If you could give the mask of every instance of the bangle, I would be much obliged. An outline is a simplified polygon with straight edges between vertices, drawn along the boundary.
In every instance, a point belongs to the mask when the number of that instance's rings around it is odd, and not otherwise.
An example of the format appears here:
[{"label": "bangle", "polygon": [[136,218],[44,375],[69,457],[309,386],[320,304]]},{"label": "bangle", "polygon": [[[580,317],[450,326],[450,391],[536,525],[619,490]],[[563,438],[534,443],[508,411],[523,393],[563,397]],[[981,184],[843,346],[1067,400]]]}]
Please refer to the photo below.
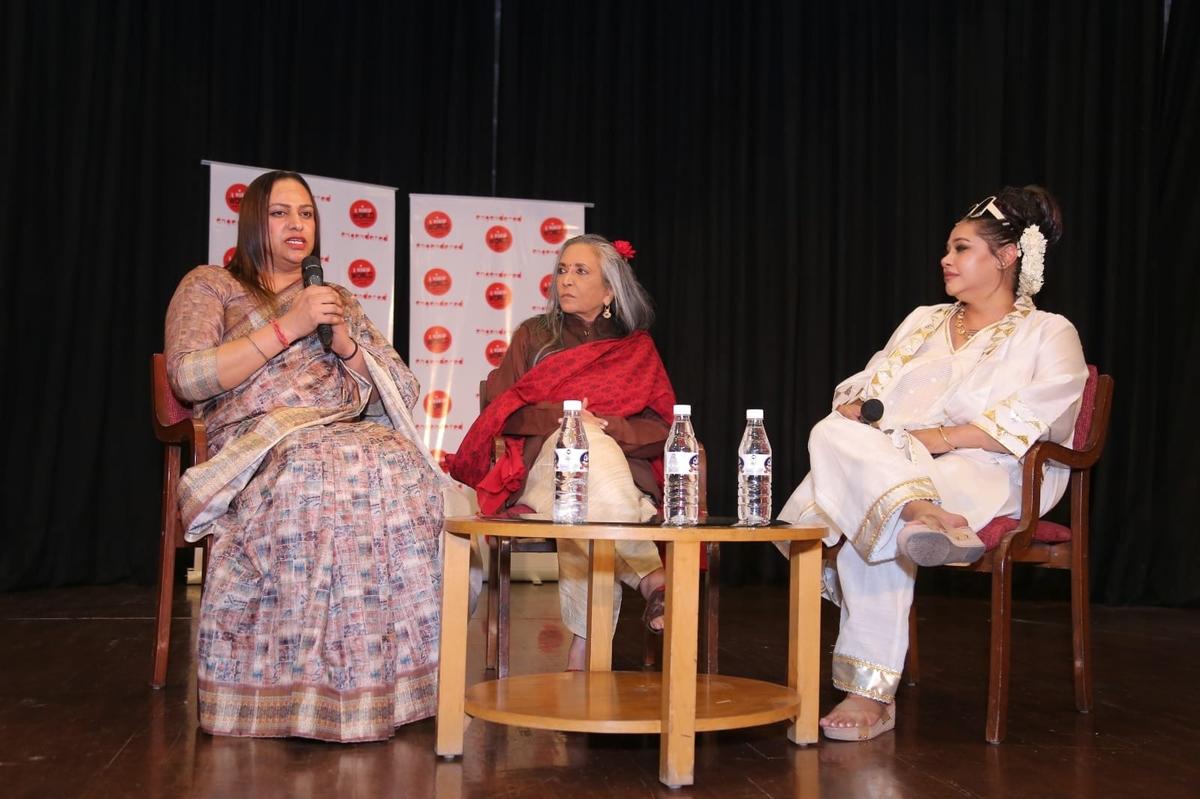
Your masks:
[{"label": "bangle", "polygon": [[245,337],[254,348],[260,355],[263,359],[265,364],[270,360],[257,344],[253,340],[249,334]]},{"label": "bangle", "polygon": [[937,429],[943,440],[946,444],[950,451],[956,449],[956,448],[949,439],[945,430],[943,426],[939,425]]},{"label": "bangle", "polygon": [[357,341],[352,339],[354,344],[354,348],[350,354],[344,357],[340,355],[335,352],[334,355],[344,362],[348,361],[354,358],[357,354],[359,349],[359,345]]},{"label": "bangle", "polygon": [[279,325],[277,320],[272,320],[270,324],[274,332],[277,339],[285,349],[289,347],[290,343]]}]

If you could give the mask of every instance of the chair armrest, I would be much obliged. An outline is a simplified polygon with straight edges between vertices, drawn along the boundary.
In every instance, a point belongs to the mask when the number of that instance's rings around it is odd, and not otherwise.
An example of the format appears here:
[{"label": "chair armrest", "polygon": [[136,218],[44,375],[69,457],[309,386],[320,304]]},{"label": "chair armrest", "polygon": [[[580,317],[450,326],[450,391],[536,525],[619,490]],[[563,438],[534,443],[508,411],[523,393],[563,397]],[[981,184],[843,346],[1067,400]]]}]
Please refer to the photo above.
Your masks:
[{"label": "chair armrest", "polygon": [[1032,542],[1032,535],[1040,518],[1041,491],[1045,464],[1053,462],[1074,470],[1089,470],[1099,458],[1103,442],[1089,450],[1076,450],[1048,441],[1042,441],[1035,444],[1026,454],[1023,461],[1021,516],[1018,525],[1002,539],[1001,546],[1007,543],[1014,553],[1021,553],[1028,549]]},{"label": "chair armrest", "polygon": [[173,424],[164,426],[155,421],[154,425],[156,438],[164,444],[185,447],[189,455],[188,466],[194,466],[207,460],[207,437],[206,426],[203,421],[193,418],[187,418]]}]

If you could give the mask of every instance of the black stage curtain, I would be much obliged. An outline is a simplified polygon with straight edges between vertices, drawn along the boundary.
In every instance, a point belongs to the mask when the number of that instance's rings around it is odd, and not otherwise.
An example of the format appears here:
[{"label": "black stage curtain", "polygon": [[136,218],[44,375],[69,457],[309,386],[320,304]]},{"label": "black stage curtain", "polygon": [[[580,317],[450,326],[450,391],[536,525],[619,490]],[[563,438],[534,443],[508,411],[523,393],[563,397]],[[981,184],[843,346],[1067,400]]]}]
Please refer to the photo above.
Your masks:
[{"label": "black stage curtain", "polygon": [[[205,254],[206,157],[398,185],[399,190],[592,200],[589,228],[638,246],[635,269],[658,303],[655,336],[682,401],[690,401],[710,462],[710,507],[719,514],[734,511],[734,455],[746,407],[763,407],[775,451],[776,510],[807,469],[806,437],[840,378],[860,367],[910,308],[943,300],[938,259],[951,224],[967,206],[1004,184],[1047,184],[1066,208],[1066,236],[1050,253],[1040,306],[1073,319],[1091,360],[1118,380],[1112,437],[1094,486],[1093,595],[1101,601],[1186,603],[1200,600],[1200,566],[1188,499],[1198,491],[1187,400],[1196,387],[1196,251],[1200,67],[1191,50],[1200,33],[1196,4],[1175,1],[1168,26],[1159,3],[924,2],[920,3],[654,2],[561,3],[481,0],[445,8],[269,3],[170,8],[129,3],[90,9],[63,2],[5,5],[3,180],[8,191],[0,228],[10,283],[0,415],[12,424],[5,459],[5,539],[0,587],[112,580],[151,572],[158,511],[158,460],[148,428],[146,355],[160,347],[163,312],[174,283]],[[782,561],[764,549],[732,548],[724,563],[732,581],[777,577]],[[402,353],[407,325],[401,296],[395,325]],[[493,66],[500,77],[493,139]]]}]

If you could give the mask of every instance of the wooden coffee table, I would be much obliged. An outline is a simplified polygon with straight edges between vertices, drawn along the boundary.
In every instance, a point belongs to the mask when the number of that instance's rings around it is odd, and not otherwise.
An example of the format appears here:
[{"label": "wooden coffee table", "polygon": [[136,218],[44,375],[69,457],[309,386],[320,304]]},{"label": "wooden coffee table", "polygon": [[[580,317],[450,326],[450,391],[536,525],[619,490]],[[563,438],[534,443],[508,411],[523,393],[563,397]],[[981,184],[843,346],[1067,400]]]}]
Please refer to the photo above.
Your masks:
[{"label": "wooden coffee table", "polygon": [[[543,521],[453,517],[445,521],[436,754],[449,758],[461,755],[468,716],[503,724],[562,731],[660,734],[660,781],[671,787],[693,784],[695,733],[792,720],[786,736],[799,745],[817,742],[821,543],[824,527],[743,528],[713,523],[681,528],[644,524],[606,524],[561,525]],[[473,534],[499,534],[512,537],[585,539],[590,541],[587,671],[514,676],[465,686],[470,538]],[[698,579],[701,544],[711,541],[739,542],[791,540],[787,685],[714,674],[697,674]],[[641,539],[667,542],[663,672],[611,672],[612,611],[614,584],[614,541]]]}]

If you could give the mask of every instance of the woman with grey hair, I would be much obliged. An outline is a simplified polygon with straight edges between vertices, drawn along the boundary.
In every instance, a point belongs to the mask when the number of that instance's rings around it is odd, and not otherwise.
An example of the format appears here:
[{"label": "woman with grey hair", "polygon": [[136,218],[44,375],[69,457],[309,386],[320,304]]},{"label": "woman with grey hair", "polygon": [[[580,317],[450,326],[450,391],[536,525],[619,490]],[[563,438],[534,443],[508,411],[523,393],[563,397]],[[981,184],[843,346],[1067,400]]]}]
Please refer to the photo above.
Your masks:
[{"label": "woman with grey hair", "polygon": [[[451,475],[476,489],[484,513],[505,513],[520,505],[548,514],[552,500],[554,438],[560,424],[563,400],[581,399],[589,449],[589,521],[643,521],[653,515],[662,495],[662,453],[672,415],[674,392],[647,329],[653,320],[652,302],[628,263],[636,251],[627,243],[588,233],[566,241],[559,253],[545,313],[526,320],[515,331],[503,361],[488,377],[482,398],[486,405],[451,461]],[[587,552],[575,541],[559,540],[559,586],[563,621],[574,634],[567,669],[581,669],[585,661]],[[645,541],[617,543],[617,577],[643,595],[647,603],[643,621],[655,632],[661,632],[665,575],[656,546]],[[498,434],[505,437],[505,456],[492,463],[493,441]],[[614,614],[619,613],[620,591],[614,596]]]}]

